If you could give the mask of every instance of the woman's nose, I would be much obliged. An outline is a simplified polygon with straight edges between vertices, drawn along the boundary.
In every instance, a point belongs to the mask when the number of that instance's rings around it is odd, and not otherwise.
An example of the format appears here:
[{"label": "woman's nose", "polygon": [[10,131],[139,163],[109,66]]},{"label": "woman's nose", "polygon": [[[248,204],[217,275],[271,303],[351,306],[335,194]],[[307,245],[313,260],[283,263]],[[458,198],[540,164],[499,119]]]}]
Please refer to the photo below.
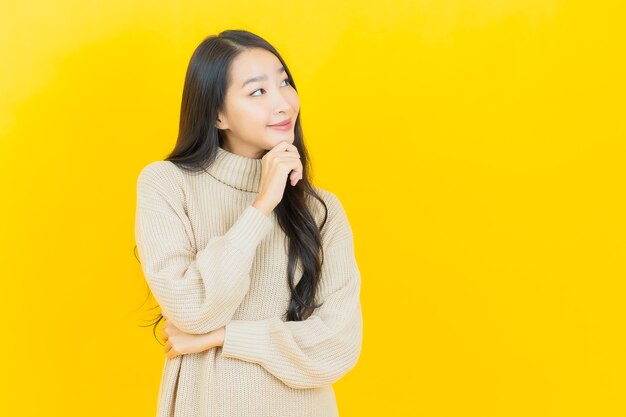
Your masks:
[{"label": "woman's nose", "polygon": [[274,102],[274,106],[275,110],[279,111],[284,110],[282,111],[289,110],[291,108],[289,101],[285,98],[283,94],[279,92],[279,93],[276,94],[276,97]]}]

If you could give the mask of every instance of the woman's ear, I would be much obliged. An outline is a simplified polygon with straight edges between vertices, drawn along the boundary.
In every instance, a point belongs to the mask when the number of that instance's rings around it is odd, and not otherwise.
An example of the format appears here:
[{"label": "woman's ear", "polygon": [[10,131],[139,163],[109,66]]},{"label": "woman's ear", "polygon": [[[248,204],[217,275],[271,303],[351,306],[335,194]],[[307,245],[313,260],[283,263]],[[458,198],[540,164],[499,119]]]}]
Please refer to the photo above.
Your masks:
[{"label": "woman's ear", "polygon": [[219,117],[216,119],[215,126],[216,128],[222,130],[227,129],[227,125],[226,123],[222,121],[221,117]]}]

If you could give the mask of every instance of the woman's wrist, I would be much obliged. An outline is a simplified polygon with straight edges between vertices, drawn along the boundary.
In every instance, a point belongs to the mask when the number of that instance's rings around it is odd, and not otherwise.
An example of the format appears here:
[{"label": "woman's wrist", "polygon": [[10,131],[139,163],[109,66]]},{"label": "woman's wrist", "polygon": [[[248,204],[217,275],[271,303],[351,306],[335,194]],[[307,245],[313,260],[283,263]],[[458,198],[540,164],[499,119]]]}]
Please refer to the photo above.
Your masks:
[{"label": "woman's wrist", "polygon": [[219,347],[223,346],[225,334],[225,325],[219,328],[203,335],[204,341],[205,351],[214,347]]},{"label": "woman's wrist", "polygon": [[223,326],[216,330],[216,345],[214,346],[221,347],[222,347],[224,343],[225,333],[225,326]]},{"label": "woman's wrist", "polygon": [[253,206],[264,213],[267,217],[270,217],[272,209],[274,208],[272,208],[263,202],[258,200],[255,200],[251,205]]}]

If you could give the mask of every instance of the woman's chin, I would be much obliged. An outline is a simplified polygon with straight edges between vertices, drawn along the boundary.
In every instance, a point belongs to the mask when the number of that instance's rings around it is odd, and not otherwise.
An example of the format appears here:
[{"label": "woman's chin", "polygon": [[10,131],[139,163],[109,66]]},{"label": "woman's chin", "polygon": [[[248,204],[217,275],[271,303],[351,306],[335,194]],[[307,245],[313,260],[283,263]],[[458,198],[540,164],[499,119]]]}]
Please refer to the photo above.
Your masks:
[{"label": "woman's chin", "polygon": [[277,135],[271,138],[270,138],[269,142],[273,144],[273,146],[272,147],[277,145],[282,142],[285,141],[291,144],[295,143],[294,142],[294,136],[292,131],[291,134]]}]

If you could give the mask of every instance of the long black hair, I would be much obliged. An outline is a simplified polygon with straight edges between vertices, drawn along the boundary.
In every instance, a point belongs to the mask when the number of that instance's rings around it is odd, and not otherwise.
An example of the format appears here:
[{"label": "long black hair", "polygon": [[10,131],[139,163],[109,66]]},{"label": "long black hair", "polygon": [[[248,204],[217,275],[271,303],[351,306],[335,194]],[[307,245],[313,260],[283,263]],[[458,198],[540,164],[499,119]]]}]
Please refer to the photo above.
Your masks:
[{"label": "long black hair", "polygon": [[[188,66],[183,91],[178,138],[174,150],[165,158],[187,172],[202,172],[216,159],[218,145],[222,146],[224,141],[223,132],[215,126],[218,114],[224,108],[226,92],[230,82],[229,70],[234,59],[242,52],[250,48],[262,48],[274,54],[284,67],[290,84],[297,91],[296,85],[288,66],[275,48],[260,36],[244,30],[226,30],[216,35],[212,35],[203,40],[193,53]],[[286,187],[281,201],[273,210],[288,242],[287,282],[291,293],[291,299],[285,315],[287,321],[301,321],[309,317],[320,304],[315,304],[316,295],[323,261],[323,253],[320,233],[327,220],[328,210],[323,200],[316,192],[309,179],[309,157],[304,143],[299,112],[294,129],[294,144],[298,150],[303,168],[302,179],[294,186]],[[318,200],[324,206],[324,219],[319,227],[307,204],[309,196]],[[295,269],[300,259],[303,274],[298,284],[294,286]],[[163,317],[160,313],[155,319],[153,331],[156,338],[156,327]]]}]

